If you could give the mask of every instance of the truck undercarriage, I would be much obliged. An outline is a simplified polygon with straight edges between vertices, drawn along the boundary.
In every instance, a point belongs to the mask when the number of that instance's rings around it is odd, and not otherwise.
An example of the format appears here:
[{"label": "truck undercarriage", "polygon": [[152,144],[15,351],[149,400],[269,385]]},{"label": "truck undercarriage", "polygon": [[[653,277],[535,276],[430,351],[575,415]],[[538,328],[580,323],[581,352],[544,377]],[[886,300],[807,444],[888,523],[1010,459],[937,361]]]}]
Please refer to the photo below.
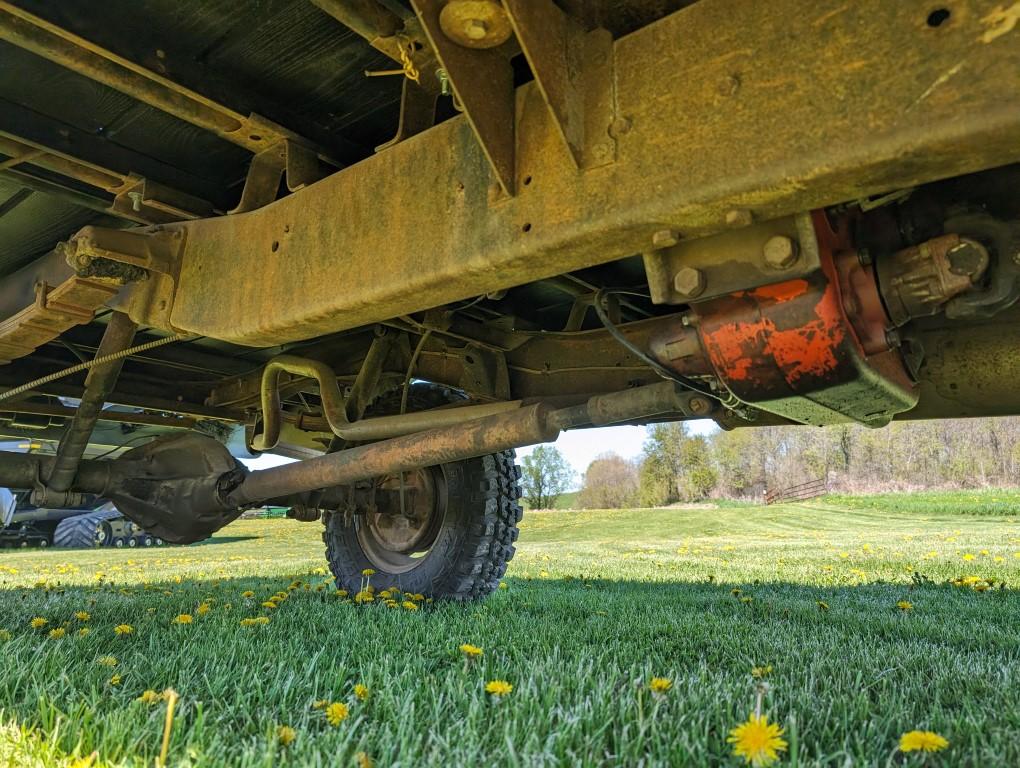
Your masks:
[{"label": "truck undercarriage", "polygon": [[[0,485],[27,490],[37,506],[73,506],[81,494],[100,494],[147,531],[174,543],[202,539],[254,504],[285,504],[298,519],[325,521],[327,553],[340,586],[357,585],[365,567],[409,591],[463,599],[490,592],[510,559],[520,515],[511,448],[554,439],[562,429],[711,417],[725,429],[774,424],[826,424],[1020,413],[1020,200],[1020,5],[984,0],[921,2],[581,0],[276,0],[266,3],[109,3],[100,17],[85,0],[0,3],[0,434],[55,442],[54,457],[0,453]],[[270,451],[304,460],[250,473],[233,457]],[[108,440],[116,459],[82,458],[111,429],[123,438]]]}]

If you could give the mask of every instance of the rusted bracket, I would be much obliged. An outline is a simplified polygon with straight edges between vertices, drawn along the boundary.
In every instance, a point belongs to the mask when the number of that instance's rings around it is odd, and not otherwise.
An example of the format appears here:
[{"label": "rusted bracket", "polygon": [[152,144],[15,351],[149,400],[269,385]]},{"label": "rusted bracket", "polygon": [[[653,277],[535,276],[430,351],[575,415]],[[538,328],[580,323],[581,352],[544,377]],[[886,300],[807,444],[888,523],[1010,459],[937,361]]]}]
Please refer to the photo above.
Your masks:
[{"label": "rusted bracket", "polygon": [[588,32],[574,19],[560,9],[550,0],[503,0],[503,5],[555,124],[578,169],[609,163],[615,157],[614,144],[607,133],[612,121],[612,39],[608,30],[600,29]]},{"label": "rusted bracket", "polygon": [[439,93],[434,90],[427,90],[416,83],[405,77],[402,86],[401,105],[398,126],[395,137],[376,147],[376,152],[380,152],[397,144],[432,127],[435,122],[435,112]]},{"label": "rusted bracket", "polygon": [[263,207],[276,199],[281,180],[285,177],[288,191],[293,192],[319,180],[325,175],[322,171],[315,150],[285,137],[271,147],[255,155],[250,164],[240,201],[230,214],[242,213]]},{"label": "rusted bracket", "polygon": [[456,101],[466,117],[503,191],[511,196],[516,190],[515,131],[515,99],[512,67],[501,48],[478,49],[464,47],[448,37],[440,24],[440,16],[445,4],[439,0],[412,0],[412,5],[452,88]]}]

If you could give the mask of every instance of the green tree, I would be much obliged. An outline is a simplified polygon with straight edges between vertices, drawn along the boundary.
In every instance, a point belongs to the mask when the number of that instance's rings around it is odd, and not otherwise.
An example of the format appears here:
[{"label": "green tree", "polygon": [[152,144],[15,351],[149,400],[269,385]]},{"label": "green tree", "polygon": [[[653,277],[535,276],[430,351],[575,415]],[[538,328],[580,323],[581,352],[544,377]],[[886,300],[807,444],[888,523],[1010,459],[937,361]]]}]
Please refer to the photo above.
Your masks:
[{"label": "green tree", "polygon": [[578,500],[578,506],[585,509],[615,509],[633,506],[638,498],[638,471],[633,463],[614,453],[607,453],[596,457],[589,465],[584,475],[581,491]]},{"label": "green tree", "polygon": [[678,501],[691,501],[705,498],[714,488],[717,482],[717,474],[712,465],[712,456],[710,444],[704,437],[691,435],[683,422],[655,425],[649,428],[640,473],[640,495],[642,503],[651,506],[666,504]]},{"label": "green tree", "polygon": [[573,470],[561,452],[552,445],[540,445],[522,460],[522,486],[523,498],[531,509],[548,509],[553,507],[558,497],[568,489],[573,479]]}]

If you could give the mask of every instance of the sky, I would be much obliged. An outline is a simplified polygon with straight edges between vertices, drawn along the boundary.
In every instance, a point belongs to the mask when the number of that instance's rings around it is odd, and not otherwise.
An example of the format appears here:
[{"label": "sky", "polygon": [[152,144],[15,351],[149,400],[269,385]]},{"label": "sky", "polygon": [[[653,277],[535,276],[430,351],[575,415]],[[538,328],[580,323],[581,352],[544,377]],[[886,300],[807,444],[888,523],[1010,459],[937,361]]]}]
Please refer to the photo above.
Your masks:
[{"label": "sky", "polygon": [[[628,459],[635,458],[640,455],[646,436],[646,428],[634,426],[620,426],[566,431],[552,444],[561,451],[576,473],[575,483],[579,485],[580,477],[592,460],[601,454],[614,452]],[[260,469],[286,463],[290,460],[269,453],[256,459],[249,460],[241,459],[250,469]],[[718,429],[712,420],[695,420],[687,422],[693,434],[709,434]],[[517,450],[518,462],[532,452],[538,446],[531,446]]]}]

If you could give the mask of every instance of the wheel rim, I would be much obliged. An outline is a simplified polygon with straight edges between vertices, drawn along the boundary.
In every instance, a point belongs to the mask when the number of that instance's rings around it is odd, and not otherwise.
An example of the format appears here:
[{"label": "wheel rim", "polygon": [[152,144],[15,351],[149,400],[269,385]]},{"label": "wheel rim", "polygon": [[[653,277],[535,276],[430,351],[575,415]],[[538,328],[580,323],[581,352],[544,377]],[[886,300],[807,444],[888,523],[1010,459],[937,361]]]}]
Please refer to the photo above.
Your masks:
[{"label": "wheel rim", "polygon": [[400,475],[387,476],[376,483],[375,509],[357,517],[357,535],[362,550],[372,566],[382,571],[393,574],[407,572],[418,566],[434,545],[445,518],[447,507],[447,497],[445,475],[439,466],[404,473],[404,504],[402,512],[400,505]]}]

